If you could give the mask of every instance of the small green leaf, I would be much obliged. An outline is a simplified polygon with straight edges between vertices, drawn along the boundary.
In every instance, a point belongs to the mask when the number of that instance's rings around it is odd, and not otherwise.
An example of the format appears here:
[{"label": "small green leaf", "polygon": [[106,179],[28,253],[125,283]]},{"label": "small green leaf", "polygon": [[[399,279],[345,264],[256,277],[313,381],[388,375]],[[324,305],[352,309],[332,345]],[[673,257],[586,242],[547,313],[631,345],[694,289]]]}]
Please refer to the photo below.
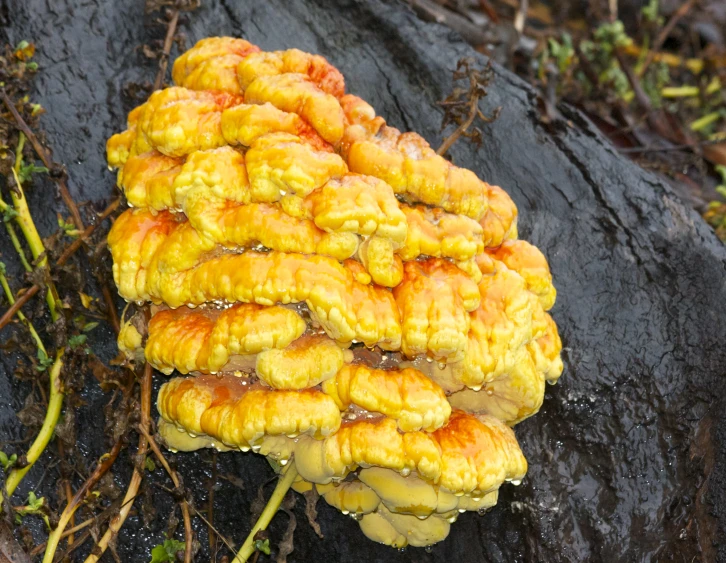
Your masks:
[{"label": "small green leaf", "polygon": [[18,173],[18,177],[21,184],[23,184],[30,180],[33,173],[48,173],[48,168],[41,166],[36,166],[32,164],[22,165]]},{"label": "small green leaf", "polygon": [[151,472],[155,471],[156,467],[156,466],[153,460],[149,455],[145,459],[144,466],[147,470]]},{"label": "small green leaf", "polygon": [[28,506],[31,510],[36,511],[43,506],[45,501],[44,497],[38,498],[35,493],[31,491],[28,496]]},{"label": "small green leaf", "polygon": [[42,372],[46,370],[52,363],[52,359],[48,357],[48,355],[43,350],[39,348],[37,354],[39,364],[35,367],[37,371]]},{"label": "small green leaf", "polygon": [[8,207],[3,213],[3,220],[6,224],[7,223],[11,221],[16,217],[18,216],[18,212],[13,208],[12,207]]},{"label": "small green leaf", "polygon": [[15,51],[21,51],[25,49],[29,46],[29,42],[26,40],[21,40],[16,47]]},{"label": "small green leaf", "polygon": [[83,332],[89,332],[97,327],[100,324],[97,322],[92,322],[85,324],[82,329]]},{"label": "small green leaf", "polygon": [[43,509],[45,506],[45,498],[43,497],[38,498],[33,491],[29,492],[26,506],[15,509],[20,517],[24,517],[28,515],[36,515],[45,516]]},{"label": "small green leaf", "polygon": [[185,551],[185,546],[184,542],[179,541],[172,539],[167,539],[161,544],[154,547],[151,552],[152,559],[151,559],[150,563],[173,563],[176,559],[176,554],[181,551]]},{"label": "small green leaf", "polygon": [[13,454],[9,456],[4,452],[0,451],[0,463],[5,471],[7,471],[16,463],[17,459],[17,454]]},{"label": "small green leaf", "polygon": [[69,338],[68,343],[71,348],[77,348],[86,344],[87,336],[84,334],[80,334],[78,335],[74,335]]},{"label": "small green leaf", "polygon": [[171,561],[168,557],[167,553],[163,545],[157,545],[152,549],[151,554],[152,558],[150,563],[165,563]]},{"label": "small green leaf", "polygon": [[77,237],[81,232],[76,228],[75,224],[71,221],[65,221],[59,213],[58,216],[58,224],[60,228],[64,231],[66,235],[73,237]]},{"label": "small green leaf", "polygon": [[261,552],[269,556],[271,551],[270,548],[270,543],[268,538],[264,540],[255,540],[254,546],[256,550]]},{"label": "small green leaf", "polygon": [[641,9],[641,13],[646,21],[654,23],[658,23],[658,25],[661,25],[663,18],[659,17],[659,0],[649,0],[648,4]]}]

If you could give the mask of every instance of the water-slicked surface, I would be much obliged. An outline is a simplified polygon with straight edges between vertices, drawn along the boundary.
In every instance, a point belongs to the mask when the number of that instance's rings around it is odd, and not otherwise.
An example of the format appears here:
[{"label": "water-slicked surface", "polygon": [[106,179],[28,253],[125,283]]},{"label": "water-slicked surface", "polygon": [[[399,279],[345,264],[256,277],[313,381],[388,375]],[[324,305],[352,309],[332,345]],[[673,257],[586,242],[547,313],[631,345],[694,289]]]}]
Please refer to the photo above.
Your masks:
[{"label": "water-slicked surface", "polygon": [[[504,486],[496,510],[484,516],[462,515],[448,539],[428,553],[411,547],[402,554],[364,539],[355,522],[320,503],[320,521],[326,539],[318,539],[305,521],[301,499],[297,502],[294,561],[707,561],[726,556],[726,547],[713,542],[726,534],[724,453],[718,442],[726,443],[722,398],[726,393],[726,251],[704,223],[663,184],[623,158],[575,110],[560,108],[570,121],[547,128],[539,122],[534,92],[512,74],[498,68],[483,109],[503,108],[500,118],[486,129],[484,145],[478,149],[460,140],[451,151],[454,160],[510,192],[520,209],[520,234],[541,248],[550,261],[559,295],[554,312],[564,343],[565,373],[557,386],[548,388],[542,412],[516,428],[531,467],[521,487]],[[240,35],[267,50],[294,47],[323,54],[345,74],[349,91],[365,97],[393,126],[420,132],[437,147],[442,111],[435,104],[451,91],[450,73],[458,58],[475,53],[446,29],[420,22],[401,4],[374,0],[233,2],[208,1],[181,27],[191,43],[207,35]],[[57,160],[68,165],[71,191],[77,199],[108,203],[114,194],[114,176],[106,170],[103,147],[107,137],[125,127],[124,84],[153,79],[156,68],[137,48],[158,34],[143,14],[143,2],[10,0],[3,6],[4,35],[12,44],[24,38],[36,42],[40,67],[32,99],[47,108],[42,123]],[[264,460],[250,454],[220,454],[220,472],[243,477],[245,490],[220,480],[215,512],[218,528],[239,543],[250,526],[249,507],[259,484],[273,475]],[[117,549],[123,561],[148,561],[150,548],[161,541],[170,502],[164,493],[157,493],[158,522],[144,530],[138,517],[128,519]],[[78,441],[90,464],[104,451],[101,405],[107,400],[89,373]],[[0,366],[0,440],[12,439],[23,433],[14,415],[28,390],[11,379],[14,358],[3,357]],[[181,472],[201,507],[205,501],[209,453],[175,456]],[[54,230],[59,201],[44,196],[52,187],[39,181],[30,200],[43,234]],[[116,351],[110,329],[92,332],[90,345],[108,360]],[[45,471],[40,462],[16,496],[20,498]],[[208,561],[206,527],[196,522],[203,548],[198,561]],[[124,487],[130,472],[127,458],[116,472],[117,483]],[[287,519],[281,515],[272,528],[272,544],[279,540]],[[52,495],[53,469],[39,492]],[[13,263],[6,238],[2,238],[3,260]]]}]

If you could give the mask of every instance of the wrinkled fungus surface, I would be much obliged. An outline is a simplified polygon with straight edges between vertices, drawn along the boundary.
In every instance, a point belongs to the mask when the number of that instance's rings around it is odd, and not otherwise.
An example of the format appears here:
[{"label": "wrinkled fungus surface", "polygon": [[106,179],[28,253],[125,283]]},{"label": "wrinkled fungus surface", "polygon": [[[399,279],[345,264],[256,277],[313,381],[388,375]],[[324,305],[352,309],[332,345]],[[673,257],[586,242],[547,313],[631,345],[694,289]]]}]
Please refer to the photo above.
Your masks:
[{"label": "wrinkled fungus surface", "polygon": [[218,37],[201,40],[175,61],[172,74],[177,85],[155,93],[129,114],[127,130],[111,137],[106,145],[109,165],[118,170],[118,185],[133,207],[118,217],[108,236],[116,285],[125,300],[156,304],[147,327],[138,315],[125,320],[118,347],[131,359],[143,357],[161,372],[191,375],[166,382],[159,391],[158,406],[166,445],[177,451],[204,448],[252,450],[283,464],[295,456],[298,491],[314,487],[330,505],[355,516],[367,537],[394,547],[431,545],[445,539],[460,512],[492,507],[504,481],[521,482],[528,466],[510,426],[536,413],[543,402],[545,382],[555,383],[563,369],[558,328],[546,311],[554,305],[556,293],[544,255],[517,236],[517,209],[504,191],[436,154],[422,136],[390,127],[364,100],[345,94],[344,78],[325,58],[295,50],[264,52],[241,38]]},{"label": "wrinkled fungus surface", "polygon": [[[560,292],[551,313],[560,328],[566,374],[557,386],[547,387],[541,411],[515,428],[530,467],[521,487],[503,487],[478,501],[483,512],[499,499],[489,514],[462,513],[447,539],[427,554],[419,548],[396,552],[359,534],[359,523],[338,513],[379,513],[373,520],[388,520],[400,504],[359,469],[357,480],[315,485],[327,499],[317,507],[324,542],[305,523],[304,502],[297,502],[293,561],[552,561],[710,561],[726,559],[724,372],[726,361],[726,290],[723,281],[726,251],[704,222],[663,183],[617,153],[588,120],[568,105],[557,105],[564,119],[543,124],[536,94],[519,78],[496,65],[481,111],[488,114],[501,105],[500,117],[485,128],[482,146],[458,141],[450,151],[453,163],[491,182],[487,213],[480,221],[484,248],[512,238],[515,229],[544,252]],[[188,47],[211,33],[244,37],[267,52],[301,50],[322,54],[345,74],[349,93],[340,98],[340,80],[321,63],[283,62],[281,69],[306,75],[326,93],[338,98],[346,117],[357,124],[370,122],[375,110],[400,131],[416,131],[435,147],[450,130],[440,131],[442,111],[437,103],[452,92],[451,71],[462,56],[487,62],[447,27],[420,21],[402,1],[378,0],[232,2],[211,0],[179,21]],[[0,32],[9,44],[34,41],[39,69],[28,100],[42,104],[44,140],[68,171],[68,186],[75,200],[102,209],[117,196],[102,148],[108,137],[124,128],[127,113],[142,101],[133,85],[153,81],[159,61],[145,57],[139,46],[162,44],[164,32],[140,2],[9,0]],[[262,455],[231,453],[217,456],[218,474],[237,480],[217,479],[213,524],[224,536],[238,540],[252,525],[249,508],[271,472]],[[280,133],[316,141],[310,148],[297,148],[333,167],[341,165],[310,124],[269,104],[227,108],[221,131],[237,143],[219,148],[233,157],[256,137],[255,128],[235,130],[236,116],[256,111],[257,127],[277,121]],[[166,530],[166,517],[174,508],[167,478],[160,470],[147,474],[149,500],[159,511],[151,526],[132,515],[121,530],[116,548],[122,561],[146,560]],[[102,412],[109,398],[88,372],[77,414],[77,443],[88,468],[108,449]],[[188,158],[164,156],[159,162],[171,172],[155,186],[151,201],[133,206],[188,213],[188,221],[204,220],[210,236],[230,235],[226,223],[217,222],[215,207],[176,203],[169,187]],[[244,360],[263,342],[274,351],[298,338],[294,317],[285,315],[284,329],[259,336],[220,328],[220,363],[233,356],[240,373],[249,373],[257,363]],[[0,392],[9,399],[0,407],[2,440],[21,441],[26,434],[16,415],[30,389],[13,376],[17,356],[0,353]],[[459,260],[481,244],[475,230],[458,238],[464,214],[446,209],[457,221],[438,224],[454,244],[447,246],[426,229],[410,250],[446,260]],[[290,217],[311,221],[320,231],[348,220],[301,194],[325,168],[304,171],[299,188],[275,201]],[[57,213],[67,214],[51,179],[39,173],[26,196],[43,237],[57,231]],[[400,224],[381,193],[375,200],[357,198],[357,210],[367,207],[365,228],[340,238],[380,236],[398,245]],[[212,452],[204,449],[174,459],[199,508],[205,507]],[[451,404],[474,392],[462,383],[461,374],[477,378],[477,369],[450,375],[425,359],[410,367],[436,375]],[[27,475],[17,499],[32,490],[49,495],[58,466],[43,457]],[[111,331],[99,328],[88,334],[89,346],[107,362],[118,354]],[[403,369],[396,352],[384,354],[351,345],[351,351],[378,369]],[[236,86],[238,61],[232,56],[210,76]],[[192,518],[202,560],[212,559],[205,522]],[[354,255],[344,264],[356,281],[366,285],[370,267]],[[415,227],[408,208],[433,210],[399,193],[396,199],[408,221],[407,239]],[[12,279],[21,281],[24,270],[12,252],[2,255]],[[288,521],[279,517],[270,528],[273,553]],[[40,519],[26,519],[38,545],[48,535]],[[307,327],[311,317],[306,304],[276,305],[293,310]],[[128,349],[137,348],[145,337],[139,327],[127,330]],[[132,462],[114,468],[118,484],[128,483]],[[285,435],[267,437],[259,453],[289,440]],[[199,440],[165,422],[159,432]],[[270,182],[255,182],[256,193],[275,195]],[[456,497],[439,494],[436,507],[453,507]],[[415,493],[424,508],[434,506],[431,493]],[[81,562],[91,548],[89,541],[71,556]],[[532,284],[529,291],[546,300],[547,290]],[[240,43],[239,58],[249,55],[250,44]],[[514,222],[508,193],[520,209]],[[499,250],[493,258],[516,269]],[[396,469],[368,467],[389,476]],[[208,446],[227,447],[209,437]],[[394,252],[407,262],[406,249]],[[159,375],[155,389],[168,379]],[[430,428],[406,432],[425,434]]]}]

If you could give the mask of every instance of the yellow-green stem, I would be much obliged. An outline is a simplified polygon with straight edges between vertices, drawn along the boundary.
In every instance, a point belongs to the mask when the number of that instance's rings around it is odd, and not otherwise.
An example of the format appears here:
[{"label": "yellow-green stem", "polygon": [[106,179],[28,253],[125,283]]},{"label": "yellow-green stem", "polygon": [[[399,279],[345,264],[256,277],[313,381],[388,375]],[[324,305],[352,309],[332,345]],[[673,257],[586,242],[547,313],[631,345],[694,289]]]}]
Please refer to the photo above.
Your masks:
[{"label": "yellow-green stem", "polygon": [[32,267],[28,261],[24,251],[19,240],[16,232],[13,226],[10,222],[5,222],[5,226],[14,248],[17,252],[20,260],[24,268],[28,273],[32,271]]},{"label": "yellow-green stem", "polygon": [[[16,314],[23,324],[27,327],[37,346],[47,357],[47,352],[38,334],[30,320],[19,310]],[[11,306],[15,303],[15,299],[6,277],[4,274],[0,273],[0,285],[2,285],[4,291],[7,299]]]},{"label": "yellow-green stem", "polygon": [[690,129],[694,131],[699,131],[705,128],[709,125],[717,121],[721,118],[721,111],[714,111],[694,121],[690,125]]},{"label": "yellow-green stem", "polygon": [[[699,96],[701,91],[699,87],[695,86],[679,86],[675,87],[664,87],[661,91],[661,95],[666,98],[694,97]],[[705,90],[705,95],[711,95],[721,90],[721,83],[717,76],[708,85]]]},{"label": "yellow-green stem", "polygon": [[[50,395],[45,418],[39,433],[26,455],[26,466],[11,471],[6,480],[5,487],[5,493],[10,497],[22,480],[25,475],[39,458],[52,438],[58,420],[60,416],[63,402],[63,395],[60,375],[63,364],[62,360],[64,349],[60,348],[57,353],[55,361],[50,370]],[[4,496],[0,492],[0,503]]]},{"label": "yellow-green stem", "polygon": [[678,87],[666,87],[661,90],[661,95],[665,98],[669,98],[692,97],[698,96],[700,92],[699,88],[695,86],[680,86]]},{"label": "yellow-green stem", "polygon": [[245,563],[255,550],[255,540],[254,538],[258,531],[266,529],[272,519],[278,510],[281,503],[298,474],[294,461],[292,459],[282,471],[278,483],[262,513],[250,532],[240,550],[233,561],[233,563]]},{"label": "yellow-green stem", "polygon": [[[16,214],[15,218],[29,246],[33,258],[37,260],[46,250],[32,218],[19,177],[19,172],[22,165],[22,150],[26,137],[20,132],[15,165],[12,170],[16,185],[16,190],[11,190],[11,197]],[[48,285],[47,301],[49,306],[51,317],[54,322],[58,319],[60,302],[53,284],[49,280]],[[43,257],[38,263],[38,267],[48,268],[47,256]],[[0,205],[4,212],[7,206]]]}]

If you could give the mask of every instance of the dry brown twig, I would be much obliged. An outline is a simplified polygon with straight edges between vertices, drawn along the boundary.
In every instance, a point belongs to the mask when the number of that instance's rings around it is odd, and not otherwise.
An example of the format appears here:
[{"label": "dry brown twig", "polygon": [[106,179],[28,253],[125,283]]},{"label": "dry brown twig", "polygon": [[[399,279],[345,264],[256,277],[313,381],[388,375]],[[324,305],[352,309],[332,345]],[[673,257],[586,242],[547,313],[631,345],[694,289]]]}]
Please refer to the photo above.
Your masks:
[{"label": "dry brown twig", "polygon": [[44,165],[48,169],[58,185],[61,196],[70,212],[76,228],[82,231],[85,228],[79,210],[71,196],[66,184],[63,173],[59,173],[59,167],[55,165],[45,148],[40,142],[15,107],[13,103],[4,90],[0,90],[0,96],[13,117],[18,128],[22,131],[33,147],[36,153]]},{"label": "dry brown twig", "polygon": [[60,517],[58,525],[54,531],[50,534],[47,544],[45,554],[43,559],[43,563],[53,563],[55,552],[67,524],[81,503],[89,492],[114,463],[123,445],[124,440],[122,436],[115,444],[109,453],[102,456],[94,471],[75,494],[72,500],[66,507]]},{"label": "dry brown twig", "polygon": [[654,59],[657,53],[676,25],[695,5],[697,0],[688,0],[679,7],[671,16],[669,20],[658,35],[653,43],[643,64],[639,71],[639,76],[643,76]]},{"label": "dry brown twig", "polygon": [[[111,520],[106,531],[84,563],[96,563],[115,538],[129,514],[134,500],[138,495],[139,488],[143,477],[143,468],[136,463],[120,512]],[[144,367],[143,375],[141,381],[140,402],[140,426],[149,429],[150,420],[152,384],[152,377],[153,369],[147,362]],[[137,451],[137,459],[141,460],[145,459],[148,449],[148,439],[140,433]]]},{"label": "dry brown twig", "polygon": [[499,24],[499,17],[497,13],[493,7],[488,0],[479,0],[479,5],[481,9],[494,24]]},{"label": "dry brown twig", "polygon": [[17,298],[15,302],[0,318],[0,329],[6,326],[23,306],[28,301],[39,291],[40,287],[36,284],[31,287],[27,291]]},{"label": "dry brown twig", "polygon": [[[56,266],[63,266],[70,258],[83,244],[103,221],[115,211],[120,204],[120,200],[116,199],[98,216],[98,222],[88,226],[64,251],[56,262]],[[0,329],[7,325],[26,302],[36,294],[41,288],[39,284],[34,284],[21,296],[17,300],[0,318]],[[115,327],[118,334],[118,320]]]},{"label": "dry brown twig", "polygon": [[[49,171],[51,176],[57,183],[61,197],[70,212],[74,224],[78,230],[82,232],[86,230],[79,210],[68,189],[65,179],[65,174],[61,167],[54,163],[45,147],[41,143],[17,110],[4,89],[0,89],[0,97],[12,115],[18,128],[30,142],[38,156]],[[112,296],[105,281],[99,279],[107,309],[108,319],[118,334],[120,328],[118,318]]]},{"label": "dry brown twig", "polygon": [[670,140],[672,136],[668,126],[662,121],[662,111],[654,111],[649,97],[645,91],[633,68],[630,66],[622,53],[615,50],[615,56],[620,66],[627,78],[635,95],[635,99],[645,115],[648,125],[657,133],[662,137]]},{"label": "dry brown twig", "polygon": [[166,73],[171,49],[179,18],[179,10],[174,8],[168,27],[164,43],[163,50],[160,56],[159,69],[154,82],[154,91],[159,90],[162,86]]},{"label": "dry brown twig", "polygon": [[116,210],[120,204],[120,200],[116,199],[109,204],[98,216],[98,219],[96,223],[88,226],[63,252],[56,262],[56,266],[62,266],[88,239],[98,226]]},{"label": "dry brown twig", "polygon": [[[120,499],[116,499],[110,503],[110,505],[99,514],[92,517],[66,530],[62,533],[60,538],[61,540],[67,537],[69,537],[95,523],[101,523],[110,517],[120,506]],[[42,543],[33,548],[29,553],[33,557],[41,553],[45,550],[47,543]],[[57,559],[63,560],[67,552],[65,552]],[[79,547],[82,543],[79,538],[79,542],[73,542],[79,544],[75,547]],[[69,539],[69,547],[71,545]]]},{"label": "dry brown twig", "polygon": [[[60,467],[61,479],[61,483],[66,497],[66,501],[69,506],[73,502],[73,494],[70,481],[63,461],[61,461]],[[65,448],[62,439],[57,439],[57,444],[58,454],[61,460],[66,460],[66,455]],[[72,528],[75,527],[75,513],[71,514],[69,523]],[[68,546],[72,545],[74,541],[74,535],[72,533],[68,535]],[[65,537],[65,534],[60,537]]]},{"label": "dry brown twig", "polygon": [[523,34],[526,21],[527,14],[529,9],[529,5],[528,0],[519,0],[519,6],[516,12],[514,21],[513,26],[517,32],[520,37]]},{"label": "dry brown twig", "polygon": [[447,26],[461,34],[468,42],[474,45],[481,45],[499,42],[500,40],[495,30],[475,24],[465,17],[449,9],[441,2],[437,2],[433,0],[407,0],[418,16],[427,21],[434,21]]},{"label": "dry brown twig", "polygon": [[485,87],[492,80],[493,72],[490,61],[483,69],[478,67],[472,58],[463,58],[458,61],[456,69],[453,74],[454,83],[460,80],[468,79],[468,89],[458,87],[443,101],[439,102],[445,111],[442,121],[442,131],[451,123],[455,123],[459,126],[448,136],[444,140],[436,152],[441,156],[445,155],[454,143],[463,135],[477,145],[481,145],[482,133],[478,127],[471,128],[478,117],[484,124],[494,121],[498,116],[501,108],[496,108],[491,116],[487,116],[479,109],[479,101],[487,95]]},{"label": "dry brown twig", "polygon": [[155,440],[144,426],[140,424],[138,428],[139,433],[145,437],[149,445],[159,461],[171,479],[175,487],[177,493],[183,495],[180,504],[183,518],[185,533],[185,563],[191,563],[193,545],[193,536],[188,502],[184,496],[184,491],[179,476],[170,466]]},{"label": "dry brown twig", "polygon": [[217,481],[217,454],[216,450],[212,450],[212,465],[211,476],[208,485],[208,499],[207,506],[208,528],[208,537],[210,552],[211,555],[216,555],[216,545],[217,547],[216,535],[212,533],[214,520],[214,492]]}]

